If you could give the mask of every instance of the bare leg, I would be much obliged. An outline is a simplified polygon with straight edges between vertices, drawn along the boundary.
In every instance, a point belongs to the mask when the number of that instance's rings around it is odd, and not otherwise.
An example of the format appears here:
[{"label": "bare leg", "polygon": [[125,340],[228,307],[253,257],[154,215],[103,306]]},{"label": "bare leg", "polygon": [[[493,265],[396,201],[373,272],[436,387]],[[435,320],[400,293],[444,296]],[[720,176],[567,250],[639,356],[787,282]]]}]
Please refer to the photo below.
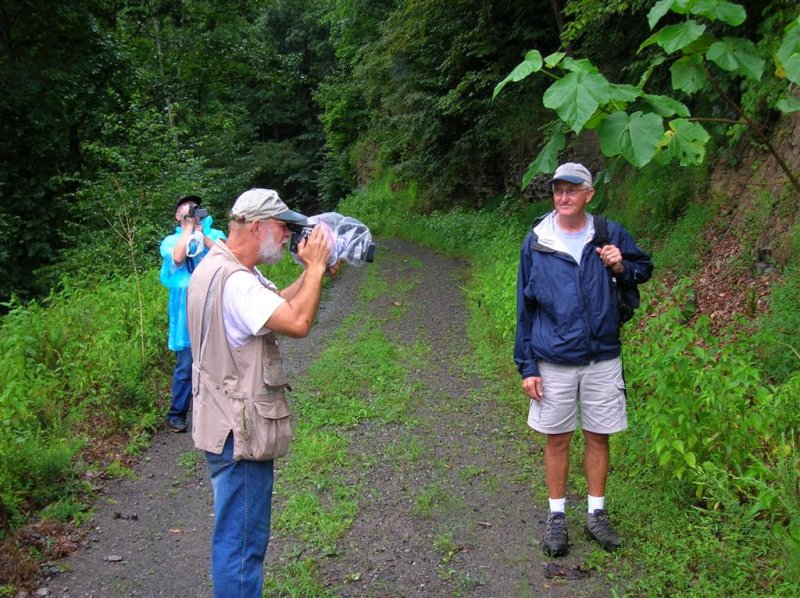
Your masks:
[{"label": "bare leg", "polygon": [[569,464],[568,449],[573,433],[569,432],[560,434],[548,434],[544,457],[545,468],[547,477],[547,483],[549,498],[554,499],[565,497],[566,485],[568,476]]},{"label": "bare leg", "polygon": [[584,430],[585,444],[585,451],[584,466],[588,489],[588,493],[593,496],[601,497],[605,496],[605,487],[609,466],[609,436],[606,434],[600,434]]}]

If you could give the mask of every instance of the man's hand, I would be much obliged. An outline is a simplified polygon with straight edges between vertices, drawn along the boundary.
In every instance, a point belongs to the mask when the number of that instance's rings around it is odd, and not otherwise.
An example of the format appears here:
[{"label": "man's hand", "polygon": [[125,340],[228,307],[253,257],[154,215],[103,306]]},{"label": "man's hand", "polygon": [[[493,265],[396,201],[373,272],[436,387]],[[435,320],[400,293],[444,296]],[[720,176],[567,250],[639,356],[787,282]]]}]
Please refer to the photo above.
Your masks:
[{"label": "man's hand", "polygon": [[181,223],[182,232],[188,232],[190,233],[196,230],[202,231],[202,226],[199,220],[196,218],[189,216],[189,212],[192,206],[186,206],[186,208],[183,212],[180,223]]},{"label": "man's hand", "polygon": [[321,266],[326,270],[330,254],[330,249],[328,240],[320,226],[315,226],[309,236],[299,243],[297,254],[307,269],[312,266]]},{"label": "man's hand", "polygon": [[528,397],[533,400],[540,401],[543,396],[543,385],[541,377],[526,377],[522,382],[523,390]]},{"label": "man's hand", "polygon": [[186,232],[190,233],[194,231],[196,227],[195,219],[187,215],[184,215],[181,220],[181,225],[182,233]]},{"label": "man's hand", "polygon": [[624,267],[622,255],[620,251],[616,246],[609,244],[602,247],[596,248],[596,252],[603,262],[605,266],[611,269],[614,274],[619,275],[623,273]]}]

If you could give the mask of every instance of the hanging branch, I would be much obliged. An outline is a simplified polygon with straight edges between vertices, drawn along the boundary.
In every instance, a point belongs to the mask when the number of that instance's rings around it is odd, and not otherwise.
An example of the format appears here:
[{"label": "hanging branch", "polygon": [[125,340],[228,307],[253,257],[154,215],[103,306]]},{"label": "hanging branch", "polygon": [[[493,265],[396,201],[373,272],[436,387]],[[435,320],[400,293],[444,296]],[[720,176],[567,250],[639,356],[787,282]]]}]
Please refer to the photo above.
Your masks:
[{"label": "hanging branch", "polygon": [[749,130],[755,134],[759,140],[765,144],[770,153],[787,176],[799,195],[800,193],[800,182],[783,159],[768,137],[763,131],[725,91],[721,87],[707,66],[703,64],[706,75],[712,86],[719,95],[747,126]]}]

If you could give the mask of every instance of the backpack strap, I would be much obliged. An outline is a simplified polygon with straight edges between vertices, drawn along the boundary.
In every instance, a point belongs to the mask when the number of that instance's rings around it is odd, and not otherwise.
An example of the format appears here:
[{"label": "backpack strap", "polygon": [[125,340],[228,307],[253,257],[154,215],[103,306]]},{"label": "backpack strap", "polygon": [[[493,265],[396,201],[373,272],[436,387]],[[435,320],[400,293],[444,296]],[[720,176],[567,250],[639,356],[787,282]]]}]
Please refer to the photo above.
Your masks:
[{"label": "backpack strap", "polygon": [[[640,304],[640,297],[638,286],[631,288],[621,288],[618,284],[617,278],[609,268],[606,268],[616,291],[620,326],[632,318],[634,311]],[[593,222],[595,230],[595,235],[594,242],[599,248],[609,244],[610,240],[608,235],[607,218],[602,214],[593,215]]]},{"label": "backpack strap", "polygon": [[598,246],[602,247],[609,244],[608,230],[606,217],[602,214],[593,215],[593,223],[595,231],[595,241]]}]

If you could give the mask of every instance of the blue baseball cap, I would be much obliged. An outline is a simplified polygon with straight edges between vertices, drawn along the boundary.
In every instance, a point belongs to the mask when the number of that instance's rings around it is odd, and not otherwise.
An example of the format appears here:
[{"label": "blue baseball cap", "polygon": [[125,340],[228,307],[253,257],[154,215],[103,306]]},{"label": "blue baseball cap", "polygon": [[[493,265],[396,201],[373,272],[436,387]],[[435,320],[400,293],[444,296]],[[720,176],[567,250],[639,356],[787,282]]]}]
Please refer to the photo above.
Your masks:
[{"label": "blue baseball cap", "polygon": [[568,162],[559,166],[556,170],[552,179],[548,182],[552,188],[556,181],[564,181],[575,184],[586,184],[591,187],[593,186],[592,176],[590,172],[586,167],[578,163]]}]

